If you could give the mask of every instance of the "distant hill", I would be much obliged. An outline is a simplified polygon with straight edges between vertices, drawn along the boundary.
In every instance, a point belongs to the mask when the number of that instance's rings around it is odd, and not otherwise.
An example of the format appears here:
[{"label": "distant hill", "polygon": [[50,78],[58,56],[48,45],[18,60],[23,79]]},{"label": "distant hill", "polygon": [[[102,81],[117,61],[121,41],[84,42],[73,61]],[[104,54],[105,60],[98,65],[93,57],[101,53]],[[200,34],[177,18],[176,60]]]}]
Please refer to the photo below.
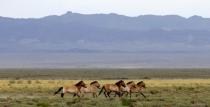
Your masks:
[{"label": "distant hill", "polygon": [[69,12],[60,16],[53,15],[37,19],[29,18],[31,19],[18,19],[12,18],[0,17],[0,52],[56,52],[91,53],[118,52],[123,53],[154,52],[195,52],[210,51],[210,18],[205,18],[198,16],[193,16],[189,18],[185,18],[180,16],[174,15],[159,16],[151,15],[146,15],[135,17],[131,17],[114,14],[97,14],[87,15]]}]

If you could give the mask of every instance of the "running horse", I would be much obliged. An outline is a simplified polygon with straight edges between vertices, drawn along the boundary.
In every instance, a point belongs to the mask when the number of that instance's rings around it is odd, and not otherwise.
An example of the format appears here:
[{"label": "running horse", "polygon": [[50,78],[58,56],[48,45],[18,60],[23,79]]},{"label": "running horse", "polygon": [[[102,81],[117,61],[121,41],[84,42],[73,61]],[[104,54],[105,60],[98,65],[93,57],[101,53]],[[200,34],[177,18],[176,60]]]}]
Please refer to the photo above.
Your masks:
[{"label": "running horse", "polygon": [[99,96],[101,94],[104,89],[104,94],[106,98],[108,96],[110,99],[110,94],[111,92],[115,92],[120,98],[121,96],[121,89],[119,88],[124,87],[126,87],[125,82],[122,80],[119,81],[114,84],[104,84],[101,90],[100,89]]},{"label": "running horse", "polygon": [[[134,81],[129,81],[131,82],[126,83],[126,87],[122,87],[120,88],[122,92],[122,96],[125,92],[127,97],[129,93],[131,99],[131,92],[132,94],[131,89],[136,88],[136,85]],[[115,95],[116,95],[116,94],[115,93]]]},{"label": "running horse", "polygon": [[82,87],[85,88],[87,87],[85,83],[82,81],[81,81],[76,84],[71,86],[65,87],[61,87],[53,94],[55,95],[59,93],[61,91],[62,91],[61,94],[62,99],[63,98],[65,93],[70,93],[74,95],[75,96],[76,96],[80,97],[79,93],[81,93],[81,91],[80,91]]},{"label": "running horse", "polygon": [[82,87],[80,90],[83,95],[85,94],[83,93],[92,93],[93,97],[97,97],[97,93],[99,88],[100,90],[100,85],[98,81],[94,81],[89,84],[91,85],[89,85],[85,88],[86,87]]},{"label": "running horse", "polygon": [[131,98],[131,93],[140,93],[145,99],[146,97],[143,93],[142,91],[146,88],[146,84],[142,81],[138,82],[135,86],[136,87],[131,87],[130,90],[130,96]]}]

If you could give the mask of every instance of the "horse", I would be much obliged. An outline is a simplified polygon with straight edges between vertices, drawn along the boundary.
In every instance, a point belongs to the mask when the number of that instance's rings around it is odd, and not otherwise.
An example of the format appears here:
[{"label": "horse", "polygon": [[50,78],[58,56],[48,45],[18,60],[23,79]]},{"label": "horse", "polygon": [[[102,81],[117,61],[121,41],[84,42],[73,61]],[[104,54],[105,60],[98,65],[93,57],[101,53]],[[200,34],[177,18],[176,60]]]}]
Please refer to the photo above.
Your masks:
[{"label": "horse", "polygon": [[125,82],[122,80],[119,81],[114,84],[104,84],[102,88],[99,93],[99,96],[101,94],[104,89],[104,94],[106,98],[108,96],[110,99],[110,94],[111,92],[115,92],[120,98],[121,96],[121,92],[120,87],[126,87]]},{"label": "horse", "polygon": [[[120,88],[122,92],[122,96],[125,92],[126,94],[127,97],[129,93],[130,95],[130,99],[131,97],[131,88],[135,88],[136,86],[135,82],[133,81],[129,81],[131,82],[126,83],[126,87],[122,87]],[[115,95],[116,97],[116,94]]]},{"label": "horse", "polygon": [[90,83],[90,85],[85,88],[83,86],[80,90],[82,94],[83,93],[84,96],[84,93],[92,93],[93,95],[93,97],[97,97],[97,93],[99,88],[100,90],[100,85],[98,81],[94,81]]},{"label": "horse", "polygon": [[145,83],[143,81],[139,81],[141,82],[138,82],[135,86],[130,88],[130,96],[131,98],[131,93],[140,93],[145,99],[146,97],[142,92],[146,87]]},{"label": "horse", "polygon": [[65,87],[61,87],[53,94],[55,95],[59,93],[61,91],[62,91],[61,96],[63,98],[65,93],[70,93],[75,95],[73,96],[77,96],[80,97],[79,93],[81,93],[81,91],[80,91],[82,87],[86,88],[87,87],[85,83],[82,81],[81,81],[76,84],[71,86]]}]

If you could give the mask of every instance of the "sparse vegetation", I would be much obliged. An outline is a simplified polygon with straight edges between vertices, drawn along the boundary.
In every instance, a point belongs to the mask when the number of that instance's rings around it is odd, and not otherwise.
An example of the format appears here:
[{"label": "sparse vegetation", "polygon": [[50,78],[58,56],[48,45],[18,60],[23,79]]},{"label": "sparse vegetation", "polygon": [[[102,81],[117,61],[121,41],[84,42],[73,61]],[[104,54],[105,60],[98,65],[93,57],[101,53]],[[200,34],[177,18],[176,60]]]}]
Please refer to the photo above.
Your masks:
[{"label": "sparse vegetation", "polygon": [[[110,99],[104,97],[103,94],[96,98],[92,98],[91,94],[88,94],[81,98],[76,98],[78,97],[73,98],[72,95],[66,95],[63,99],[58,95],[54,96],[53,94],[57,89],[58,87],[71,85],[79,81],[77,80],[60,79],[63,77],[55,77],[47,71],[53,78],[49,79],[45,79],[37,77],[28,79],[21,77],[17,80],[11,79],[0,80],[0,107],[79,107],[123,107],[181,107],[185,106],[200,107],[210,107],[210,79],[205,78],[205,79],[191,77],[191,80],[189,77],[185,78],[175,78],[171,79],[167,77],[162,79],[158,78],[155,78],[155,74],[147,77],[152,77],[152,79],[140,79],[132,78],[128,76],[129,80],[125,80],[125,82],[132,80],[136,81],[135,82],[143,80],[146,84],[147,89],[143,92],[147,97],[145,100],[141,95],[133,94],[132,100],[128,97],[118,98],[119,97],[114,98],[113,92]],[[117,80],[104,80],[103,78],[99,79],[97,78],[101,84],[108,83],[112,83]],[[90,83],[93,78],[91,75],[90,79],[83,80],[87,83]],[[9,73],[11,75],[15,75],[10,72]],[[173,75],[174,71],[173,73],[168,75]],[[118,76],[123,75],[122,73]],[[146,77],[145,75],[141,77]]]},{"label": "sparse vegetation", "polygon": [[22,80],[20,79],[27,80],[34,80],[38,79],[47,80],[58,80],[56,79],[63,80],[67,79],[72,80],[79,80],[83,79],[90,80],[99,79],[106,80],[133,79],[190,79],[194,78],[201,79],[206,79],[210,78],[210,69],[0,69],[0,79],[17,80]]}]

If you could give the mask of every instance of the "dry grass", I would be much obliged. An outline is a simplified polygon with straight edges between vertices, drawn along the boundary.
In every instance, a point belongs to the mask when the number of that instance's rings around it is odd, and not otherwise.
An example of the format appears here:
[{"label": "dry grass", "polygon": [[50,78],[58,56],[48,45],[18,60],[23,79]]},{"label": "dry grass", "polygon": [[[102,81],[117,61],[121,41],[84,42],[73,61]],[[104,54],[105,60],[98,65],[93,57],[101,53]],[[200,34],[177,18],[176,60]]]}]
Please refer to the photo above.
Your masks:
[{"label": "dry grass", "polygon": [[[48,70],[31,70],[19,70],[0,70],[0,107],[210,107],[210,80],[210,69],[201,69],[189,70],[191,69],[183,70],[169,70],[165,69],[149,70],[140,69],[132,70],[99,70],[65,70],[61,71],[53,70],[54,71]],[[108,83],[115,83],[118,79],[123,79],[127,82],[132,80],[136,82],[136,83],[143,80],[146,84],[147,88],[144,92],[148,99],[145,99],[141,96],[135,97],[135,95],[130,99],[126,97],[121,98],[115,98],[107,99],[102,95],[95,99],[91,95],[87,95],[83,98],[72,98],[72,95],[67,94],[63,100],[59,95],[53,97],[53,93],[59,88],[57,87],[72,85],[78,82],[82,78],[88,85],[92,80],[98,79],[99,83],[103,84]]]},{"label": "dry grass", "polygon": [[[55,88],[63,86],[67,86],[72,85],[78,82],[80,80],[0,80],[0,91],[18,91],[15,89],[25,89],[23,88],[32,89],[44,89],[46,90]],[[210,79],[154,79],[150,80],[143,80],[146,83],[147,87],[184,87],[209,87],[210,85]],[[114,83],[118,80],[98,80],[100,84],[113,83]],[[84,80],[86,84],[90,84],[89,83],[94,80]],[[136,83],[140,81],[142,80],[134,80],[132,80],[135,81]],[[125,82],[132,81],[130,80],[125,80]]]},{"label": "dry grass", "polygon": [[[85,98],[77,99],[79,98],[72,98],[72,95],[66,95],[64,99],[60,98],[60,96],[53,96],[53,93],[58,87],[72,85],[78,82],[80,80],[0,80],[0,105],[11,107],[73,107],[93,107],[91,106],[100,107],[120,107],[124,106],[135,107],[178,107],[186,106],[199,107],[206,107],[210,106],[210,79],[153,79],[151,80],[144,80],[147,86],[147,88],[144,93],[148,97],[144,100],[142,96],[136,97],[135,96],[131,99],[124,97],[122,99],[116,98],[107,99],[102,95],[96,99],[93,98],[89,95],[85,96]],[[115,83],[117,80],[98,80],[101,84],[110,83]],[[88,84],[93,80],[84,80]],[[142,80],[133,80],[137,82]],[[130,81],[129,79],[124,82]]]}]

